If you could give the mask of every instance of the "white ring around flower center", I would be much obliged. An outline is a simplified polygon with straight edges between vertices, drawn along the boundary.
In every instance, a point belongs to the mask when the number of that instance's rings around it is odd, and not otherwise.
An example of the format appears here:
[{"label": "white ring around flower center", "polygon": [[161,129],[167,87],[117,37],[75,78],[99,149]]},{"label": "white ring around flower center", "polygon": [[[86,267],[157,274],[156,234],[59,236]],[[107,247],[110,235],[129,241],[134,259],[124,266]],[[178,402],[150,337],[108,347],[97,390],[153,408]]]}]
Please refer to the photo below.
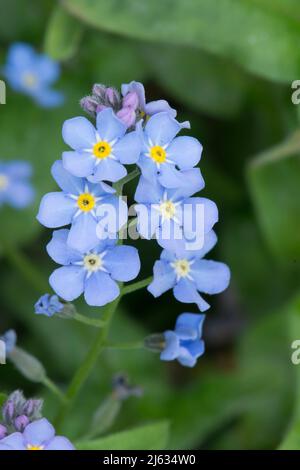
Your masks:
[{"label": "white ring around flower center", "polygon": [[29,88],[35,88],[37,85],[38,80],[36,75],[35,74],[30,72],[27,72],[23,74],[22,79],[24,85]]},{"label": "white ring around flower center", "polygon": [[186,259],[179,259],[171,263],[171,266],[174,270],[178,278],[185,277],[190,277],[191,265],[191,263]]},{"label": "white ring around flower center", "polygon": [[170,200],[166,200],[159,205],[159,210],[161,214],[164,219],[171,219],[175,217],[176,212],[176,208],[175,204],[171,201]]},{"label": "white ring around flower center", "polygon": [[9,184],[9,180],[7,176],[3,174],[0,174],[0,191],[1,191],[5,190],[8,186]]},{"label": "white ring around flower center", "polygon": [[90,272],[95,272],[101,269],[103,265],[103,261],[101,255],[93,253],[90,253],[85,256],[83,260],[83,264],[85,269]]}]

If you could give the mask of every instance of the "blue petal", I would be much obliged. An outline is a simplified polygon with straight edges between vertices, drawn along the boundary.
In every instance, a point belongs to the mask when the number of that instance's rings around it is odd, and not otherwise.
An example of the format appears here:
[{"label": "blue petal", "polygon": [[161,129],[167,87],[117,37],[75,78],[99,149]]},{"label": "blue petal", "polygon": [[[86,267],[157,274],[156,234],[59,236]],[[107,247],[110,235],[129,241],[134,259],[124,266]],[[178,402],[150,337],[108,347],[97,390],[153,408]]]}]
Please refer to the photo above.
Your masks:
[{"label": "blue petal", "polygon": [[135,212],[136,210],[138,220],[137,225],[137,230],[142,237],[149,240],[153,237],[157,230],[159,226],[160,222],[160,215],[158,211],[153,209],[150,205],[142,204],[135,204]]},{"label": "blue petal", "polygon": [[143,177],[148,180],[153,184],[155,184],[157,177],[158,170],[155,163],[153,161],[150,157],[142,154],[139,159],[137,163],[137,164],[141,170]]},{"label": "blue petal", "polygon": [[146,104],[145,109],[146,114],[151,116],[158,113],[162,112],[166,112],[173,118],[175,118],[177,114],[176,110],[170,107],[169,103],[165,100],[155,100],[157,101],[153,101]]},{"label": "blue petal", "polygon": [[223,291],[228,287],[230,280],[230,271],[227,265],[223,263],[207,260],[199,260],[194,263],[192,267],[192,275],[197,285],[197,289],[201,292],[209,294],[217,294]]},{"label": "blue petal", "polygon": [[[199,168],[195,168],[188,170],[176,171],[176,177],[179,181],[181,183],[176,186],[178,187],[172,186],[176,189],[171,189],[170,192],[175,201],[176,200],[189,197],[194,194],[203,189],[205,185],[205,183]],[[161,167],[161,172],[158,178],[161,184],[166,187],[170,186],[170,180],[165,181],[165,177],[170,179],[169,173],[169,169],[172,168],[170,165]]]},{"label": "blue petal", "polygon": [[[26,449],[23,436],[20,432],[14,432],[0,441],[0,445],[9,446],[10,450],[26,450]],[[0,446],[0,450],[9,450],[7,449],[1,449],[1,447]]]},{"label": "blue petal", "polygon": [[91,214],[87,213],[82,213],[73,222],[69,232],[68,239],[68,245],[72,248],[79,251],[81,253],[85,253],[95,247],[99,241],[96,233],[97,223],[95,219]]},{"label": "blue petal", "polygon": [[89,120],[84,117],[74,117],[76,118],[69,119],[64,122],[62,130],[62,135],[65,143],[75,150],[80,150],[90,148],[96,143],[96,132],[94,127]]},{"label": "blue petal", "polygon": [[196,303],[200,311],[205,311],[210,308],[209,304],[201,297],[197,291],[195,284],[188,280],[183,278],[181,278],[174,288],[173,292],[176,299],[181,302],[188,303]]},{"label": "blue petal", "polygon": [[46,249],[49,255],[55,262],[59,264],[66,265],[82,260],[82,255],[78,251],[73,249],[68,246],[67,241],[69,233],[69,230],[65,229],[59,229],[61,230],[54,231],[51,240],[47,245]]},{"label": "blue petal", "polygon": [[172,331],[166,331],[164,334],[165,340],[166,342],[165,349],[161,352],[160,359],[166,361],[171,361],[177,358],[179,354],[180,350],[179,343],[179,339],[176,333]]},{"label": "blue petal", "polygon": [[49,228],[54,228],[67,225],[71,223],[73,216],[76,211],[76,207],[74,201],[68,197],[62,192],[53,192],[45,195],[42,199],[37,217],[38,221],[43,225]]},{"label": "blue petal", "polygon": [[164,193],[164,189],[155,178],[154,184],[147,179],[145,177],[141,176],[138,183],[135,194],[134,198],[138,203],[153,204],[158,204],[162,198]]},{"label": "blue petal", "polygon": [[73,175],[77,177],[86,177],[92,175],[95,169],[96,159],[90,154],[85,152],[65,151],[62,155],[62,159],[64,168]]},{"label": "blue petal", "polygon": [[36,61],[35,66],[35,70],[40,80],[45,84],[50,84],[54,82],[59,78],[60,72],[60,67],[59,63],[53,60],[49,57],[45,55],[39,55]]},{"label": "blue petal", "polygon": [[140,262],[138,251],[136,248],[130,246],[126,246],[117,246],[109,251],[104,258],[105,267],[106,267],[111,275],[111,277],[117,281],[127,282],[137,277],[141,267]]},{"label": "blue petal", "polygon": [[176,276],[173,268],[167,263],[163,261],[159,260],[154,263],[153,280],[147,289],[154,297],[158,297],[170,289],[175,285],[176,280]]},{"label": "blue petal", "polygon": [[192,249],[197,250],[202,249],[205,238],[205,234],[210,231],[218,220],[218,210],[216,204],[211,200],[204,198],[192,197],[194,198],[188,198],[184,200],[183,217],[184,235],[189,243],[187,243],[186,248],[187,250]]},{"label": "blue petal", "polygon": [[185,175],[184,174],[184,173],[176,169],[174,165],[167,163],[165,163],[161,165],[159,173],[158,179],[161,185],[167,188],[176,188],[183,187],[187,184],[187,180]]},{"label": "blue petal", "polygon": [[16,66],[20,68],[26,68],[34,63],[36,58],[36,54],[32,46],[21,42],[17,42],[10,46],[7,59],[8,63],[12,65]]},{"label": "blue petal", "polygon": [[201,314],[187,313],[183,313],[178,316],[176,323],[175,330],[179,337],[183,340],[194,340],[202,336],[202,328],[205,317],[205,315]]},{"label": "blue petal", "polygon": [[172,220],[165,220],[157,230],[156,235],[157,241],[160,246],[166,250],[175,252],[183,251],[187,244],[187,243],[183,235],[183,232],[181,227],[171,219]]},{"label": "blue petal", "polygon": [[186,170],[194,167],[200,160],[203,148],[199,141],[193,137],[185,136],[181,136],[175,138],[171,144],[167,148],[167,155],[170,160],[174,161],[179,168],[183,170]]},{"label": "blue petal", "polygon": [[45,450],[75,450],[74,446],[72,444],[66,437],[60,436],[56,436],[46,445]]},{"label": "blue petal", "polygon": [[145,127],[145,131],[147,135],[151,140],[154,145],[165,145],[170,143],[181,129],[180,124],[166,112],[162,112],[154,115],[150,118]]},{"label": "blue petal", "polygon": [[38,91],[39,92],[32,93],[33,96],[36,102],[41,106],[47,108],[52,108],[57,107],[62,105],[64,101],[64,95],[62,92],[48,88],[48,89],[43,88]]},{"label": "blue petal", "polygon": [[198,341],[187,342],[184,346],[180,348],[180,354],[178,358],[179,363],[184,366],[189,367],[194,367],[196,363],[198,358],[204,354],[205,348],[204,342],[201,340],[196,340]]},{"label": "blue petal", "polygon": [[28,182],[15,181],[10,184],[9,189],[6,194],[6,198],[8,203],[9,203],[14,207],[19,209],[24,208],[31,204],[34,200],[35,192],[32,186]]},{"label": "blue petal", "polygon": [[31,423],[27,425],[23,433],[26,443],[31,445],[36,446],[42,445],[53,438],[55,435],[55,431],[53,427],[50,422],[46,418],[42,418]]},{"label": "blue petal", "polygon": [[204,237],[204,243],[201,249],[191,250],[186,250],[184,245],[183,249],[177,249],[176,254],[177,258],[185,258],[189,260],[202,258],[216,245],[217,241],[217,237],[214,231],[212,229],[211,231],[205,234]]},{"label": "blue petal", "polygon": [[117,161],[110,158],[108,158],[100,162],[96,167],[94,175],[88,178],[92,182],[106,181],[115,182],[119,181],[122,178],[127,175],[127,170],[122,164]]},{"label": "blue petal", "polygon": [[98,207],[96,213],[98,221],[96,232],[99,239],[105,238],[105,234],[115,234],[120,231],[123,226],[127,224],[128,218],[128,208],[127,204],[122,197],[118,197],[114,195],[105,197]]},{"label": "blue petal", "polygon": [[86,280],[85,287],[84,296],[86,301],[88,305],[93,306],[103,306],[111,302],[117,298],[120,294],[120,290],[118,284],[107,274],[103,272],[99,271],[94,273]]},{"label": "blue petal", "polygon": [[137,162],[141,152],[142,143],[138,132],[134,131],[127,134],[121,139],[113,146],[113,153],[116,158],[123,164],[133,164]]},{"label": "blue petal", "polygon": [[80,266],[64,266],[55,270],[51,275],[49,279],[49,283],[58,296],[67,301],[72,301],[76,299],[83,293],[84,287],[84,281],[86,274],[84,269]]},{"label": "blue petal", "polygon": [[[83,179],[72,176],[64,167],[61,160],[57,160],[53,165],[51,169],[51,173],[53,177],[57,183],[60,188],[67,193],[75,195],[82,193],[84,189],[84,181]],[[68,153],[74,153],[73,151]]]},{"label": "blue petal", "polygon": [[97,114],[96,122],[96,126],[99,134],[102,140],[110,142],[120,138],[124,136],[126,131],[126,127],[124,123],[119,119],[116,116],[111,108],[107,108]]},{"label": "blue petal", "polygon": [[13,178],[29,178],[32,174],[32,166],[29,162],[25,161],[12,161],[6,163],[4,168],[3,171],[8,175]]},{"label": "blue petal", "polygon": [[133,81],[132,81],[128,84],[122,84],[121,88],[121,92],[123,97],[130,92],[134,92],[138,95],[139,101],[139,106],[142,111],[145,111],[145,105],[146,101],[145,96],[145,90],[143,84],[139,82]]}]

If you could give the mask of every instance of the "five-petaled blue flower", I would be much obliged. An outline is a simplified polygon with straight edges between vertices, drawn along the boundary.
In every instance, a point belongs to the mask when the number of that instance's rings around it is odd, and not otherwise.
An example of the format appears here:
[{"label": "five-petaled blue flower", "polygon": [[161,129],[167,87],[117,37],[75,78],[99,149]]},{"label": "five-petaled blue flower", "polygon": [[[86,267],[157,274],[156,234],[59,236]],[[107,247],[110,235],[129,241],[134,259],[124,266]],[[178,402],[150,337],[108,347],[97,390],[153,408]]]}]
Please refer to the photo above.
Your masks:
[{"label": "five-petaled blue flower", "polygon": [[61,105],[64,100],[63,93],[50,88],[59,77],[60,73],[60,65],[44,54],[38,54],[30,45],[22,43],[15,43],[10,48],[8,54],[7,61],[3,69],[5,77],[15,91],[23,93],[30,96],[42,107],[55,107]]},{"label": "five-petaled blue flower", "polygon": [[205,348],[204,342],[202,339],[202,329],[205,315],[201,314],[186,313],[182,313],[177,319],[174,332],[169,330],[164,333],[165,341],[165,346],[160,356],[161,360],[168,361],[177,360],[181,365],[189,367],[194,367],[199,357],[203,355]]},{"label": "five-petaled blue flower", "polygon": [[198,243],[196,248],[200,248],[203,242],[204,235],[209,232],[218,220],[218,212],[216,204],[209,199],[189,196],[201,189],[204,185],[199,169],[191,169],[182,172],[185,179],[185,185],[177,189],[168,189],[161,186],[157,181],[151,182],[142,176],[139,182],[135,195],[135,200],[140,203],[135,206],[138,217],[137,229],[144,238],[150,239],[155,234],[158,242],[164,249],[176,251],[180,247],[183,249],[190,249],[193,242],[193,248]]},{"label": "five-petaled blue flower", "polygon": [[216,234],[212,231],[206,235],[204,244],[201,250],[197,250],[185,251],[180,248],[175,252],[163,250],[160,259],[154,263],[154,279],[148,287],[148,291],[155,297],[159,296],[163,293],[172,288],[175,298],[180,302],[197,304],[200,311],[206,311],[210,306],[202,297],[199,292],[206,294],[217,294],[223,291],[228,287],[230,279],[230,272],[228,267],[223,263],[202,259],[214,246],[217,240]]},{"label": "five-petaled blue flower", "polygon": [[53,316],[55,313],[59,313],[63,310],[64,306],[59,300],[58,296],[56,295],[45,294],[39,298],[34,307],[35,307],[35,313],[45,315],[49,317]]},{"label": "five-petaled blue flower", "polygon": [[105,181],[115,182],[124,177],[128,173],[123,164],[133,164],[137,162],[141,151],[141,140],[138,131],[129,132],[125,136],[126,130],[126,126],[121,120],[117,118],[112,109],[108,108],[98,113],[96,120],[96,130],[89,120],[84,117],[76,117],[65,121],[62,133],[64,140],[74,151],[67,151],[63,153],[63,162],[64,166],[71,174],[81,177],[88,177],[92,182]]},{"label": "five-petaled blue flower", "polygon": [[44,418],[42,418],[27,425],[23,433],[19,432],[15,432],[4,438],[0,442],[0,450],[75,450],[75,448],[67,438],[62,436],[56,436],[54,428],[48,420]]},{"label": "five-petaled blue flower", "polygon": [[28,162],[20,161],[2,162],[0,164],[0,206],[6,203],[17,209],[21,209],[26,207],[32,203],[34,198],[34,190],[30,182],[30,178],[32,173],[32,167]]},{"label": "five-petaled blue flower", "polygon": [[180,170],[187,170],[193,168],[200,160],[202,152],[202,146],[198,140],[193,137],[187,136],[176,136],[182,127],[179,123],[166,112],[162,112],[154,115],[148,120],[144,130],[141,134],[143,138],[143,146],[141,155],[138,164],[141,169],[143,176],[151,182],[155,182],[156,177],[164,187],[171,188],[176,188],[187,183],[185,177]]},{"label": "five-petaled blue flower", "polygon": [[61,161],[56,161],[52,167],[52,175],[63,192],[52,192],[45,195],[41,202],[37,218],[42,225],[51,228],[56,228],[72,224],[68,238],[68,242],[71,247],[84,252],[95,246],[98,240],[96,231],[99,218],[97,214],[97,210],[101,204],[109,205],[114,208],[117,215],[115,233],[127,222],[127,204],[120,198],[114,195],[115,190],[105,183],[94,184],[89,182],[84,178],[78,178],[71,175],[64,169]]},{"label": "five-petaled blue flower", "polygon": [[116,241],[108,239],[103,241],[98,241],[98,244],[90,250],[85,252],[71,249],[67,243],[68,237],[68,230],[64,229],[53,232],[53,237],[47,246],[48,253],[54,261],[64,266],[55,270],[50,277],[49,282],[54,291],[63,299],[67,301],[72,301],[77,298],[83,293],[87,304],[93,306],[102,306],[112,301],[118,297],[120,293],[120,288],[116,281],[125,282],[132,280],[138,275],[140,268],[140,261],[137,249],[130,246],[116,245]]}]

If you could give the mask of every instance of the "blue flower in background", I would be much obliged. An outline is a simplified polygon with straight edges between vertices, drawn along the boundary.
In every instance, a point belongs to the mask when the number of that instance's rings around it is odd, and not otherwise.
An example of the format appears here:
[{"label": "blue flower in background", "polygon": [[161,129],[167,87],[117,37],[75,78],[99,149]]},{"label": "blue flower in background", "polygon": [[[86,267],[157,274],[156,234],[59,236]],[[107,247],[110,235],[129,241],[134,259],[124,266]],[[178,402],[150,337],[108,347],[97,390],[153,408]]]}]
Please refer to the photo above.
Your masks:
[{"label": "blue flower in background", "polygon": [[15,91],[26,94],[34,99],[36,103],[43,107],[55,107],[61,105],[64,100],[63,93],[52,89],[51,86],[58,80],[60,73],[60,67],[58,63],[54,61],[44,54],[38,54],[30,45],[22,43],[15,43],[10,48],[8,52],[7,61],[3,69],[4,76]]},{"label": "blue flower in background", "polygon": [[34,198],[34,190],[30,182],[30,178],[32,174],[32,167],[28,162],[20,161],[14,161],[6,162],[0,161],[0,205],[7,204],[17,209],[23,209],[32,203]]},{"label": "blue flower in background", "polygon": [[85,252],[72,249],[67,245],[68,235],[68,230],[64,229],[53,232],[52,239],[47,246],[48,253],[56,263],[63,265],[63,266],[55,270],[50,277],[49,282],[54,291],[62,298],[67,301],[71,301],[77,298],[83,293],[87,304],[93,306],[102,306],[112,301],[118,297],[120,293],[119,287],[116,281],[121,282],[126,282],[132,280],[138,275],[140,268],[140,261],[137,249],[131,246],[117,245],[115,240],[107,240],[99,242],[93,249]]},{"label": "blue flower in background", "polygon": [[181,365],[189,367],[194,367],[199,357],[203,355],[205,348],[204,342],[202,339],[202,326],[206,315],[189,313],[182,313],[177,319],[174,331],[167,331],[164,333],[165,341],[165,347],[160,356],[161,360],[168,361],[177,360]]},{"label": "blue flower in background", "polygon": [[187,170],[196,166],[200,160],[202,152],[202,146],[198,140],[193,137],[185,136],[176,137],[182,126],[166,112],[162,112],[154,115],[148,121],[142,134],[143,138],[143,146],[141,155],[138,164],[141,169],[143,176],[151,182],[154,183],[157,177],[160,183],[167,188],[176,188],[186,184],[185,177],[180,170]]},{"label": "blue flower in background", "polygon": [[125,135],[126,131],[126,125],[119,119],[113,113],[112,109],[108,108],[98,113],[96,120],[96,130],[89,120],[84,117],[75,117],[64,122],[62,133],[64,141],[74,150],[63,152],[63,163],[65,168],[72,174],[79,177],[89,177],[91,182],[106,181],[115,182],[119,180],[128,173],[123,164],[133,164],[137,162],[141,151],[141,141],[138,131],[130,132]]},{"label": "blue flower in background", "polygon": [[27,425],[23,433],[17,432],[11,434],[0,441],[0,450],[75,450],[75,448],[67,438],[62,436],[56,436],[54,428],[48,420],[44,418],[42,418]]},{"label": "blue flower in background", "polygon": [[11,330],[13,329],[6,331],[1,337],[0,335],[0,340],[4,342],[5,343],[6,353],[8,355],[12,352],[16,345],[17,341],[17,336],[15,330]]},{"label": "blue flower in background", "polygon": [[188,243],[196,242],[198,237],[200,247],[200,235],[209,232],[218,220],[218,210],[216,204],[209,199],[189,196],[204,187],[204,183],[199,168],[182,171],[186,184],[180,188],[176,189],[167,189],[163,187],[156,180],[152,183],[142,176],[139,181],[135,195],[135,200],[140,203],[135,206],[138,217],[137,229],[144,238],[149,239],[155,234],[158,242],[163,248],[174,251],[180,247],[183,249],[189,248]]},{"label": "blue flower in background", "polygon": [[213,230],[206,235],[203,249],[191,251],[186,251],[179,249],[176,253],[165,250],[162,251],[160,259],[154,263],[154,279],[148,287],[148,291],[155,297],[159,297],[163,293],[172,288],[175,298],[180,302],[197,304],[200,311],[206,311],[210,306],[202,297],[199,292],[206,294],[217,294],[223,291],[228,287],[230,279],[230,269],[223,263],[202,259],[214,246],[218,240]]},{"label": "blue flower in background", "polygon": [[115,230],[117,232],[127,220],[127,204],[120,198],[114,195],[115,190],[104,183],[94,184],[89,182],[84,178],[78,178],[69,174],[64,168],[61,161],[56,161],[52,167],[52,174],[55,180],[62,190],[61,192],[52,192],[45,195],[42,199],[37,217],[40,223],[49,228],[55,228],[67,225],[72,224],[68,238],[68,242],[71,247],[82,251],[86,251],[95,246],[98,241],[96,230],[99,219],[97,215],[97,210],[101,204],[105,203],[111,206],[119,216]]},{"label": "blue flower in background", "polygon": [[58,296],[56,295],[44,294],[36,303],[34,307],[35,307],[35,313],[45,315],[49,317],[53,316],[55,313],[59,313],[63,310],[64,306],[59,300]]}]

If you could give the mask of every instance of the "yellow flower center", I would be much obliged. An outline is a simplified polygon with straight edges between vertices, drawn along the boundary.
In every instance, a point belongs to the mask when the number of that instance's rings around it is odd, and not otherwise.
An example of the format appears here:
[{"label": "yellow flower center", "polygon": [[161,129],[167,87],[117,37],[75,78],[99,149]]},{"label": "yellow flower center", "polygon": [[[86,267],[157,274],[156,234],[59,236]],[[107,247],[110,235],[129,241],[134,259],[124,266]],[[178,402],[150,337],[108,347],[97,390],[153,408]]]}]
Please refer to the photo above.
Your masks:
[{"label": "yellow flower center", "polygon": [[159,209],[162,216],[166,219],[171,219],[175,216],[176,210],[175,204],[171,201],[167,200],[160,204]]},{"label": "yellow flower center", "polygon": [[111,147],[109,143],[104,141],[100,141],[96,143],[93,148],[93,153],[96,158],[103,159],[107,158],[110,155],[111,151]]},{"label": "yellow flower center", "polygon": [[32,88],[36,87],[38,81],[36,75],[32,73],[28,72],[23,75],[23,82],[26,87]]},{"label": "yellow flower center", "polygon": [[103,262],[101,256],[96,254],[95,254],[92,253],[85,256],[83,261],[84,265],[85,268],[89,271],[94,272],[98,270],[102,267]]},{"label": "yellow flower center", "polygon": [[189,275],[190,269],[190,262],[186,259],[179,259],[181,260],[176,260],[172,265],[178,277],[186,277]]},{"label": "yellow flower center", "polygon": [[7,177],[5,176],[7,175],[0,174],[0,191],[3,190],[4,190],[8,187],[9,181]]},{"label": "yellow flower center", "polygon": [[27,446],[27,450],[42,450],[45,448],[41,445],[42,446],[37,446],[29,444]]},{"label": "yellow flower center", "polygon": [[83,193],[82,195],[81,193],[77,200],[77,204],[80,209],[81,210],[86,212],[90,211],[94,208],[95,204],[95,199],[93,195],[89,193]]},{"label": "yellow flower center", "polygon": [[157,163],[164,163],[166,159],[166,152],[163,147],[159,146],[152,146],[150,150],[150,157]]}]

